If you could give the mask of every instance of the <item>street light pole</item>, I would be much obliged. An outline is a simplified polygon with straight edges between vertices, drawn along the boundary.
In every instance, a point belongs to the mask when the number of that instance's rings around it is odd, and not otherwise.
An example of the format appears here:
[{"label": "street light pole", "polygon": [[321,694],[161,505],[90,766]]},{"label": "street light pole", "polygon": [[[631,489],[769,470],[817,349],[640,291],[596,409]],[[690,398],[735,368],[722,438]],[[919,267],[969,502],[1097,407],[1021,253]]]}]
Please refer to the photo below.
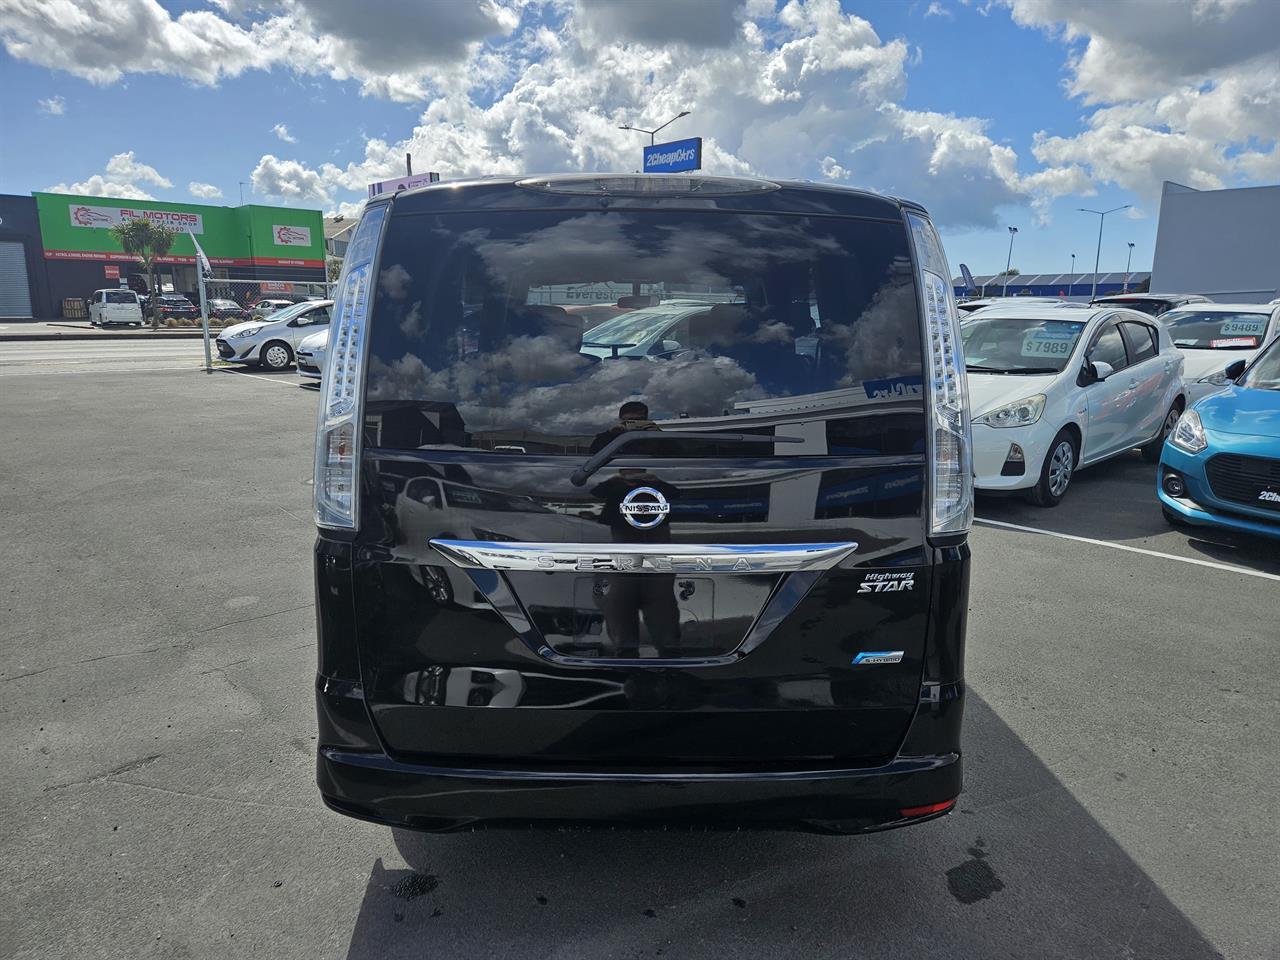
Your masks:
[{"label": "street light pole", "polygon": [[1128,242],[1128,256],[1126,264],[1124,287],[1124,292],[1128,293],[1128,285],[1130,278],[1130,270],[1133,250],[1135,245],[1133,242]]},{"label": "street light pole", "polygon": [[629,130],[644,133],[650,135],[651,141],[651,146],[655,144],[656,133],[660,131],[675,121],[690,114],[690,110],[681,112],[656,128],[652,130],[641,128],[628,124],[619,125],[619,129],[624,130]]},{"label": "street light pole", "polygon": [[1068,297],[1072,296],[1072,292],[1073,284],[1076,255],[1072,252],[1071,257],[1071,269],[1069,275],[1069,280]]},{"label": "street light pole", "polygon": [[1010,236],[1010,241],[1003,286],[1002,297],[1007,297],[1007,290],[1009,274],[1011,267],[1011,257],[1014,239],[1018,232],[1018,228],[1010,225],[1008,229]]},{"label": "street light pole", "polygon": [[1078,212],[1085,212],[1100,216],[1097,247],[1095,258],[1095,268],[1092,279],[1091,302],[1096,299],[1097,282],[1103,227],[1106,215],[1129,208],[1132,205],[1126,204],[1121,206],[1104,211],[1098,211],[1086,208],[1078,208]]}]

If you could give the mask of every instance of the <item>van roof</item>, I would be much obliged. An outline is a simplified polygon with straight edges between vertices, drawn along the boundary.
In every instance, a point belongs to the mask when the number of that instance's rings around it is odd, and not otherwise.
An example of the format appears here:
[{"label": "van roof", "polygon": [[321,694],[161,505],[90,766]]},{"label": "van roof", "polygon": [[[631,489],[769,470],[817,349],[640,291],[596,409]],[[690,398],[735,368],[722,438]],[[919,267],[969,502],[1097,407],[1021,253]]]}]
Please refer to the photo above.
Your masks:
[{"label": "van roof", "polygon": [[[901,220],[903,206],[925,213],[918,203],[837,184],[745,177],[718,176],[697,172],[689,174],[655,174],[585,173],[580,175],[500,176],[437,182],[377,198],[370,203],[393,202],[397,212],[426,213],[505,209],[600,207],[602,202],[611,207],[636,208],[750,210],[754,212],[802,213]],[[637,186],[649,181],[667,188],[651,193],[636,191]],[[555,189],[539,189],[540,183],[555,183]],[[676,185],[687,180],[690,189],[682,191]],[[580,193],[571,187],[574,180],[581,181]],[[608,185],[616,184],[619,192],[609,192]]]}]

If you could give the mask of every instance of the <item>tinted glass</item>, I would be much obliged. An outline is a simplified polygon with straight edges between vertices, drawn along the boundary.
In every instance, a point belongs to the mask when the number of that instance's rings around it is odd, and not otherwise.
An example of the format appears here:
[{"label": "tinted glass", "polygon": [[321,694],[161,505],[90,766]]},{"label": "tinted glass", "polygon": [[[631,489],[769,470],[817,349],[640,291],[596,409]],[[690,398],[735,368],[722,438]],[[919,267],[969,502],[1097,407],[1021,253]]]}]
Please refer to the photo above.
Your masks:
[{"label": "tinted glass", "polygon": [[984,317],[977,314],[961,327],[967,368],[972,372],[1006,373],[1015,374],[1031,372],[1058,372],[1065,368],[1086,325],[1081,321],[1027,319],[999,314]]},{"label": "tinted glass", "polygon": [[1116,323],[1108,323],[1089,351],[1088,358],[1091,362],[1106,362],[1116,370],[1124,368],[1128,362],[1125,346]]},{"label": "tinted glass", "polygon": [[1254,363],[1240,382],[1241,386],[1257,389],[1275,390],[1280,391],[1280,340],[1275,340],[1261,355]]},{"label": "tinted glass", "polygon": [[1162,319],[1175,346],[1185,349],[1254,349],[1264,342],[1270,313],[1266,312],[1232,312],[1183,309],[1166,313]]},{"label": "tinted glass", "polygon": [[[904,452],[922,447],[923,407],[918,306],[905,228],[898,223],[773,215],[603,210],[392,216],[384,239],[371,330],[365,419],[379,445],[449,446],[532,454],[579,454],[599,447],[623,429],[770,432],[780,421],[802,419],[822,437],[832,421],[878,413],[915,416],[913,430],[835,429],[845,449]],[[649,444],[670,455],[708,453],[689,444]],[[757,442],[729,452],[770,457],[775,445]],[[829,452],[815,438],[796,453]]]},{"label": "tinted glass", "polygon": [[1152,329],[1144,324],[1132,322],[1122,322],[1120,326],[1127,345],[1131,363],[1137,363],[1156,355],[1158,351]]},{"label": "tinted glass", "polygon": [[115,304],[128,304],[132,305],[137,303],[137,295],[130,291],[107,291],[105,294],[105,302]]}]

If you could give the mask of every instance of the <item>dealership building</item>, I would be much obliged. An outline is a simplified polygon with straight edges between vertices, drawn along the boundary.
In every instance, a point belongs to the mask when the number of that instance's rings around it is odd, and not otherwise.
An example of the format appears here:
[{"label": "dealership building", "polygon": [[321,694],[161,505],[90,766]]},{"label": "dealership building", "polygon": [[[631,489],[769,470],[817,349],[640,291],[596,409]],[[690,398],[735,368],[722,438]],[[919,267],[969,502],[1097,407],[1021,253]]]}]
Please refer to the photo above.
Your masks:
[{"label": "dealership building", "polygon": [[325,281],[325,235],[321,212],[250,204],[230,207],[82,196],[36,192],[30,196],[0,195],[0,318],[55,318],[63,315],[63,301],[88,298],[95,289],[129,283],[131,275],[144,279],[140,262],[123,251],[110,232],[111,226],[138,217],[156,220],[179,231],[169,255],[158,260],[156,273],[161,291],[192,294],[198,289],[193,234],[218,278],[263,280],[262,291],[286,292],[292,283]]},{"label": "dealership building", "polygon": [[1280,295],[1280,185],[1202,191],[1166,180],[1163,185],[1152,274],[1152,291],[1203,294],[1218,302],[1264,303]]}]

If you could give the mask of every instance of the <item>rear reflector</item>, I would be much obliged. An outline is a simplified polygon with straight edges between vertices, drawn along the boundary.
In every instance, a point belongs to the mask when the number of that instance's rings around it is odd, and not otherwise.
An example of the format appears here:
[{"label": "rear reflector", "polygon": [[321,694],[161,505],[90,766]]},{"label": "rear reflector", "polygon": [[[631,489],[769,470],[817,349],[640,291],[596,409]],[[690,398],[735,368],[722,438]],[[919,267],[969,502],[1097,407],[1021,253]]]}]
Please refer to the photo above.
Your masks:
[{"label": "rear reflector", "polygon": [[902,808],[900,811],[901,816],[905,818],[912,818],[925,816],[942,812],[947,810],[954,806],[957,800],[953,799],[948,800],[926,805],[907,808]]}]

